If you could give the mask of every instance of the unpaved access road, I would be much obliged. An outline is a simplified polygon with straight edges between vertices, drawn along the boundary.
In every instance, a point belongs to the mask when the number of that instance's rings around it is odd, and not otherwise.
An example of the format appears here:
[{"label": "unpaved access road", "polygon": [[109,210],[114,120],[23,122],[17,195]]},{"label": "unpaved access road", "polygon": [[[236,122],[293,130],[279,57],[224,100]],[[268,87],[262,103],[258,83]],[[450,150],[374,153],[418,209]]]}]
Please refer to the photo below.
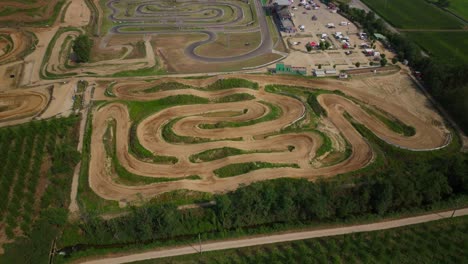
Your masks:
[{"label": "unpaved access road", "polygon": [[[358,225],[318,230],[288,233],[276,235],[272,235],[246,238],[242,239],[216,242],[204,243],[201,246],[202,252],[213,251],[261,245],[300,240],[339,235],[363,232],[367,232],[394,228],[412,225],[434,221],[448,218],[468,215],[468,207],[454,211],[453,210],[437,213],[432,213],[415,217],[411,217],[388,221],[369,224]],[[80,262],[86,264],[114,264],[134,262],[138,261],[176,256],[199,253],[199,249],[198,245],[172,248],[160,249],[148,252],[116,257],[110,257],[97,260],[93,260]]]},{"label": "unpaved access road", "polygon": [[[89,170],[89,184],[98,195],[108,200],[127,201],[153,197],[165,192],[181,189],[186,189],[207,192],[223,192],[236,189],[241,184],[248,184],[259,181],[284,177],[315,179],[322,177],[329,177],[359,169],[371,163],[374,153],[366,141],[343,115],[345,111],[360,123],[366,126],[380,138],[394,145],[414,150],[426,150],[444,146],[447,142],[447,134],[436,126],[421,119],[398,105],[367,95],[366,100],[405,123],[415,128],[415,135],[407,137],[392,131],[376,117],[370,115],[351,99],[335,94],[323,94],[318,97],[318,101],[328,114],[327,118],[336,128],[351,146],[352,152],[348,158],[334,165],[316,168],[309,162],[316,156],[316,151],[322,144],[322,138],[314,132],[282,133],[262,139],[255,139],[262,135],[277,132],[303,117],[305,108],[302,102],[292,97],[266,92],[263,88],[256,90],[241,88],[211,92],[192,89],[169,90],[150,93],[138,93],[144,87],[134,84],[114,87],[115,94],[122,99],[140,101],[152,100],[179,95],[191,95],[214,100],[237,93],[246,93],[254,96],[255,100],[227,103],[212,103],[174,106],[160,111],[143,119],[136,128],[136,136],[143,147],[158,155],[175,156],[179,161],[175,164],[159,164],[143,161],[130,154],[128,140],[132,122],[126,106],[121,103],[111,103],[94,111],[91,145],[91,160]],[[116,155],[119,162],[126,170],[134,174],[154,178],[161,177],[174,180],[170,182],[161,182],[144,185],[126,185],[116,181],[119,177],[111,168],[103,139],[108,129],[108,120],[115,120]],[[287,167],[254,170],[238,176],[225,178],[216,177],[214,171],[230,164],[247,162],[264,162],[288,164],[297,164],[299,168]],[[201,162],[190,161],[190,156],[207,150],[223,147],[230,147],[249,151],[249,154],[237,155],[211,161]],[[206,129],[203,125],[229,121],[234,122],[248,122],[268,115],[271,110],[264,102],[279,107],[281,113],[276,119],[244,126]],[[170,129],[177,135],[205,139],[210,141],[193,144],[169,142],[163,136],[164,129],[171,120],[176,120]],[[307,86],[335,89],[340,87],[337,83],[331,82],[308,81]],[[216,113],[236,111],[240,114],[233,117],[206,115]],[[181,179],[192,175],[198,175],[200,179]],[[288,151],[289,146],[294,146],[294,151]],[[250,76],[245,79],[252,79],[256,76]],[[215,78],[203,82],[215,81]]]}]

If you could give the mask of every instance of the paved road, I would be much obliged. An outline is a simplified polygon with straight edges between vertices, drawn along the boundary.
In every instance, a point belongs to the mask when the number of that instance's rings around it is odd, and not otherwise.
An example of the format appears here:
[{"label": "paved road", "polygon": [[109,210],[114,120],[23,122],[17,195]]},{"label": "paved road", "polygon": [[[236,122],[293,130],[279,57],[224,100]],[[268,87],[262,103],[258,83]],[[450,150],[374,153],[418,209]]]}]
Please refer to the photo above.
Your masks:
[{"label": "paved road", "polygon": [[[208,25],[192,24],[183,22],[178,26],[187,27],[200,27],[204,28],[200,30],[195,30],[179,31],[179,33],[201,33],[207,35],[207,39],[190,44],[185,50],[185,55],[193,59],[204,62],[221,63],[247,60],[271,52],[274,44],[272,40],[266,16],[264,14],[263,8],[260,0],[253,0],[255,5],[255,9],[259,25],[255,29],[248,27],[233,31],[232,32],[242,33],[256,31],[260,30],[261,38],[261,43],[256,49],[248,53],[236,56],[230,56],[218,58],[201,56],[195,53],[195,49],[199,46],[216,41],[217,36],[216,32],[231,32],[229,29],[229,25],[233,25],[243,19],[244,15],[242,8],[238,5],[232,3],[228,4],[220,4],[223,5],[228,5],[237,10],[237,17],[232,21],[222,23],[218,23],[215,25]],[[125,24],[112,27],[110,31],[113,33],[124,34],[162,34],[175,33],[173,32],[168,32],[163,30],[159,31],[154,29],[156,27],[164,27],[164,25],[156,24],[132,25],[127,25]],[[107,6],[113,10],[109,18],[113,20],[118,20],[115,16],[119,10],[112,5],[119,0],[115,0],[108,2]],[[120,30],[127,27],[140,27],[142,30],[131,32],[133,31],[122,31]],[[139,20],[145,20],[148,18],[142,17],[137,18],[125,18],[126,21]],[[136,10],[137,14],[141,15],[141,5]],[[188,12],[180,12],[179,15],[182,15]],[[189,0],[186,5],[193,4]],[[151,28],[151,30],[144,30],[144,28]],[[161,15],[164,16],[168,16],[168,13]],[[214,3],[208,2],[206,4],[212,4]],[[178,17],[182,22],[182,17]],[[222,12],[221,8],[219,11]]]},{"label": "paved road", "polygon": [[[310,231],[296,232],[277,235],[272,235],[235,240],[206,243],[202,244],[202,252],[237,248],[283,242],[338,235],[387,229],[423,223],[452,217],[468,215],[468,208],[448,211],[437,213],[433,213],[415,217],[411,217],[395,220],[370,224],[359,225]],[[188,246],[173,248],[160,249],[144,253],[133,254],[125,256],[105,258],[97,260],[82,262],[88,264],[113,264],[133,262],[137,261],[175,256],[198,253],[198,245]]]}]

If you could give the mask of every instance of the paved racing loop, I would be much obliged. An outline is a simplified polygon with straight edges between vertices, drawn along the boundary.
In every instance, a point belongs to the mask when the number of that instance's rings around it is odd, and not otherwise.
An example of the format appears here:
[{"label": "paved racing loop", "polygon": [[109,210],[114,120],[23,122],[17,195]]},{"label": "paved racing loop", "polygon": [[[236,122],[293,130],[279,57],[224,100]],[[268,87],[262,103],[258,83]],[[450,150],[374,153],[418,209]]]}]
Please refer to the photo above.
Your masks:
[{"label": "paved racing loop", "polygon": [[[129,17],[119,18],[120,11],[115,5],[120,0],[112,0],[107,3],[108,8],[112,9],[112,14],[108,17],[118,23],[124,23],[133,22],[133,24],[118,25],[111,28],[111,33],[126,34],[152,34],[185,33],[199,33],[207,35],[207,39],[190,44],[185,50],[185,54],[191,58],[199,61],[220,63],[247,60],[271,52],[273,47],[273,43],[267,22],[260,0],[254,0],[256,16],[258,20],[258,27],[253,27],[239,24],[245,15],[241,6],[234,3],[220,2],[211,2],[181,1],[182,4],[176,7],[166,7],[159,1],[149,1],[143,2],[135,8],[135,17]],[[202,56],[195,54],[195,49],[200,46],[216,41],[216,33],[221,32],[239,33],[259,31],[261,35],[261,44],[254,50],[243,55],[215,58]],[[224,15],[224,11],[218,6],[227,6],[235,10],[236,17],[230,21],[219,23],[216,22],[216,18],[220,18]],[[201,18],[189,18],[189,15],[194,14],[202,13],[209,10],[216,11],[216,16]],[[180,8],[193,6],[191,5],[203,5],[208,7],[193,11],[178,11]],[[143,10],[148,6],[154,6],[159,8],[164,13],[153,12]],[[179,27],[180,31],[172,31],[164,30],[169,26]],[[240,25],[246,27],[245,29],[230,29],[230,27]],[[178,23],[170,24],[160,23],[169,20],[174,20]],[[124,28],[138,28],[141,30],[135,31],[125,31]],[[198,23],[201,21],[205,23]]]}]

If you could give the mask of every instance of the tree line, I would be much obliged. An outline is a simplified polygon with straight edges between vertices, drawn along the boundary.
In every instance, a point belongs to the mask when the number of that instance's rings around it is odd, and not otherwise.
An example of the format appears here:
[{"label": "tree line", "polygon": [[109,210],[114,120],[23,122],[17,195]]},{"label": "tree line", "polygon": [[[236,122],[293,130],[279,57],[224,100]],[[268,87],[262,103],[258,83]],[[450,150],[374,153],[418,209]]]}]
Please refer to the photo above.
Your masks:
[{"label": "tree line", "polygon": [[447,62],[435,57],[430,57],[424,56],[420,47],[404,35],[392,32],[387,29],[383,20],[376,17],[374,13],[355,8],[351,8],[348,4],[340,3],[339,8],[341,13],[353,21],[359,23],[371,38],[377,32],[384,34],[387,38],[391,47],[396,52],[398,61],[407,60],[410,66],[416,71],[421,72],[421,77],[424,85],[435,99],[447,110],[465,133],[468,133],[468,103],[468,65],[467,63],[457,62]]},{"label": "tree line", "polygon": [[291,225],[303,223],[344,221],[374,215],[384,216],[390,214],[413,210],[417,208],[429,208],[440,203],[465,198],[468,193],[468,154],[452,153],[448,150],[418,153],[398,149],[381,141],[362,125],[355,124],[356,128],[372,142],[377,142],[379,153],[385,153],[384,161],[378,167],[371,170],[364,170],[353,177],[349,176],[342,180],[333,180],[310,182],[304,179],[280,179],[255,183],[224,194],[215,195],[215,205],[202,209],[180,210],[174,205],[148,205],[133,209],[129,215],[109,220],[104,220],[93,214],[84,215],[80,226],[82,243],[101,244],[128,243],[137,243],[184,237],[193,237],[200,233],[207,236],[211,233],[222,235],[223,233],[265,226],[274,228],[278,223]]}]

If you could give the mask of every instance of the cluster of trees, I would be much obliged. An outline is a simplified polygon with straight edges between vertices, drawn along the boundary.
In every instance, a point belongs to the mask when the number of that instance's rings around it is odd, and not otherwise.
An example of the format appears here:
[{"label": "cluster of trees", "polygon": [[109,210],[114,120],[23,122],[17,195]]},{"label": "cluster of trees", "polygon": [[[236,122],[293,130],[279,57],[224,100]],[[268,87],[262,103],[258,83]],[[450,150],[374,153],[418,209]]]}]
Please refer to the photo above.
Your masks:
[{"label": "cluster of trees", "polygon": [[74,52],[75,58],[75,62],[81,63],[83,62],[87,62],[90,60],[90,56],[91,50],[93,44],[92,40],[87,36],[89,35],[79,35],[75,40],[72,47]]},{"label": "cluster of trees", "polygon": [[400,61],[407,60],[412,68],[417,71],[421,72],[422,80],[425,86],[436,100],[446,109],[457,122],[464,132],[468,133],[468,103],[468,74],[468,63],[450,63],[443,61],[436,57],[428,57],[424,56],[421,49],[412,41],[403,34],[393,33],[387,29],[383,20],[375,17],[374,12],[366,12],[360,9],[351,8],[346,4],[341,3],[339,6],[341,12],[353,21],[359,23],[370,36],[377,32],[382,33],[387,37],[392,49],[397,53],[397,59]]},{"label": "cluster of trees", "polygon": [[[18,179],[25,179],[24,190],[20,191],[14,190],[14,195],[24,196],[23,202],[13,209],[17,212],[21,212],[17,219],[24,233],[15,239],[13,243],[5,245],[5,254],[0,257],[0,263],[47,263],[51,243],[67,220],[70,188],[73,169],[79,160],[80,156],[75,147],[77,143],[77,116],[64,119],[56,119],[48,121],[34,122],[16,127],[0,130],[0,144],[5,144],[9,138],[14,138],[13,142],[25,137],[24,150],[19,158],[20,162],[27,160],[23,157],[30,151],[33,155],[30,159],[30,163],[25,164],[29,171],[24,172],[24,176],[18,175]],[[35,197],[37,185],[40,177],[45,177],[46,181],[46,188],[41,197]],[[45,162],[51,163],[46,175],[42,175]]]}]

